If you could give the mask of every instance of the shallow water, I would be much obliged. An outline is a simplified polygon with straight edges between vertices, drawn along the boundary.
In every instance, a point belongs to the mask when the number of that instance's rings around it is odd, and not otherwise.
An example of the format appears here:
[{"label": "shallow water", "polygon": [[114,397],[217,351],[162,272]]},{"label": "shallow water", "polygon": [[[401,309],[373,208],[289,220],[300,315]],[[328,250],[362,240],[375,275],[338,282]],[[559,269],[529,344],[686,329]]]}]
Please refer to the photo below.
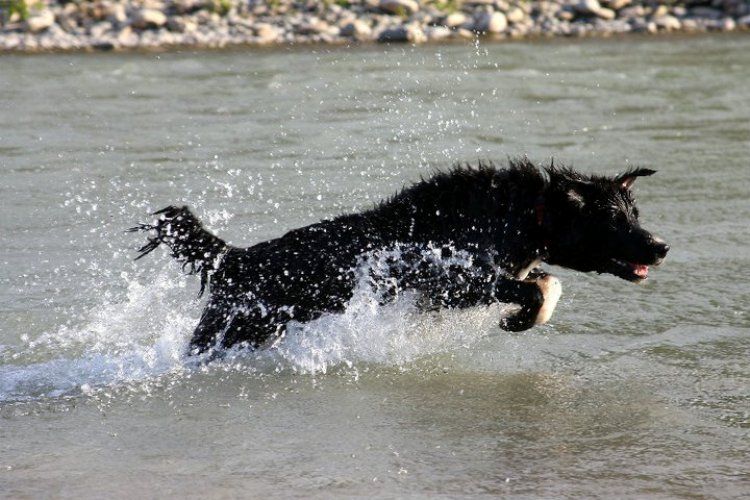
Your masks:
[{"label": "shallow water", "polygon": [[[357,496],[497,495],[542,496],[742,496],[750,493],[750,319],[748,313],[750,142],[750,37],[715,37],[412,47],[254,51],[149,55],[65,55],[0,58],[0,235],[0,496]],[[200,309],[197,278],[183,276],[163,251],[133,263],[141,237],[122,232],[153,210],[174,202],[190,204],[209,226],[236,245],[249,245],[326,216],[367,207],[407,183],[458,160],[499,159],[523,153],[540,162],[552,156],[587,171],[616,172],[631,164],[658,168],[657,176],[637,181],[643,223],[672,243],[670,258],[642,287],[612,278],[553,270],[563,279],[564,295],[551,324],[514,336],[497,330],[498,307],[422,317],[405,302],[379,309],[360,296],[343,315],[323,318],[290,334],[273,353],[237,353],[206,367],[183,357]]]}]

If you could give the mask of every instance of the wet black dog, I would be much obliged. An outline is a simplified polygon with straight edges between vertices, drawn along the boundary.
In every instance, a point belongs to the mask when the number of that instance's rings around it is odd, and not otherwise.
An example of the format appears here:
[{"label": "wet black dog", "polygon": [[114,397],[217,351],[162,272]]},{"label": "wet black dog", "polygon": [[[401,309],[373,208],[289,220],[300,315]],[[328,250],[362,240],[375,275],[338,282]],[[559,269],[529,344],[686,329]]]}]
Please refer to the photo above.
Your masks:
[{"label": "wet black dog", "polygon": [[152,231],[149,241],[140,251],[139,259],[164,243],[190,273],[201,274],[201,294],[207,285],[211,293],[191,342],[192,353],[243,343],[255,347],[281,337],[288,321],[307,322],[325,313],[343,311],[357,286],[372,286],[384,302],[407,290],[418,294],[418,303],[423,309],[463,308],[500,302],[520,304],[519,312],[500,321],[505,330],[520,331],[548,321],[560,295],[560,281],[537,268],[543,262],[585,272],[609,273],[634,283],[647,279],[648,266],[660,264],[670,247],[640,227],[631,188],[636,177],[653,175],[653,170],[637,168],[615,177],[586,176],[567,168],[539,168],[524,158],[501,170],[489,165],[457,167],[416,184],[365,212],[345,215],[288,232],[279,238],[246,248],[234,248],[204,229],[187,207],[168,207],[158,212],[158,220],[132,229]]}]

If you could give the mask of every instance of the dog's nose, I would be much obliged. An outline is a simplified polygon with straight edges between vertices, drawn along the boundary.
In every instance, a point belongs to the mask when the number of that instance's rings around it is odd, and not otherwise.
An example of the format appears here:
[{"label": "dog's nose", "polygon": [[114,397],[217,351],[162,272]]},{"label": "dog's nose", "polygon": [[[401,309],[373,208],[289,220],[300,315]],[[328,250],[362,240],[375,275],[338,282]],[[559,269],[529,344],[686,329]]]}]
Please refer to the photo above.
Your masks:
[{"label": "dog's nose", "polygon": [[665,242],[659,238],[653,238],[653,243],[656,255],[660,258],[664,258],[667,254],[671,247]]}]

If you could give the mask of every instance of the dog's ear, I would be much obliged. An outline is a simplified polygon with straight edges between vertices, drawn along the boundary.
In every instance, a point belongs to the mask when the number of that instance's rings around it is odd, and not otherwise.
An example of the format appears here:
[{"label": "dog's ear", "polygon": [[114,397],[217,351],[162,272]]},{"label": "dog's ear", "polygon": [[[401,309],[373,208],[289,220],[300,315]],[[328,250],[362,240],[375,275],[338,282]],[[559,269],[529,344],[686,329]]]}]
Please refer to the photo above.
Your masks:
[{"label": "dog's ear", "polygon": [[656,173],[656,171],[651,169],[643,168],[638,167],[638,168],[631,169],[622,174],[619,175],[614,178],[614,182],[621,188],[626,189],[630,189],[634,183],[637,177],[644,176],[650,176]]}]

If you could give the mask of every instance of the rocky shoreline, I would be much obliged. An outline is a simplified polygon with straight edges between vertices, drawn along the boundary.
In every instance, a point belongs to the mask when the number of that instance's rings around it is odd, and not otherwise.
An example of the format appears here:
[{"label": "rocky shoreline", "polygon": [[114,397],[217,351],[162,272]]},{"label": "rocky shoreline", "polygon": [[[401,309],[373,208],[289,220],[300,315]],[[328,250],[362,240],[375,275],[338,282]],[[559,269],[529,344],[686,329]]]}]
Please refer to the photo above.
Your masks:
[{"label": "rocky shoreline", "polygon": [[552,36],[605,36],[624,33],[693,32],[750,30],[750,0],[320,0],[43,0],[0,0],[0,52],[167,49],[171,47],[216,48],[245,45],[267,45],[312,43],[393,42],[417,43],[472,38],[482,36],[494,39],[511,39]]}]

